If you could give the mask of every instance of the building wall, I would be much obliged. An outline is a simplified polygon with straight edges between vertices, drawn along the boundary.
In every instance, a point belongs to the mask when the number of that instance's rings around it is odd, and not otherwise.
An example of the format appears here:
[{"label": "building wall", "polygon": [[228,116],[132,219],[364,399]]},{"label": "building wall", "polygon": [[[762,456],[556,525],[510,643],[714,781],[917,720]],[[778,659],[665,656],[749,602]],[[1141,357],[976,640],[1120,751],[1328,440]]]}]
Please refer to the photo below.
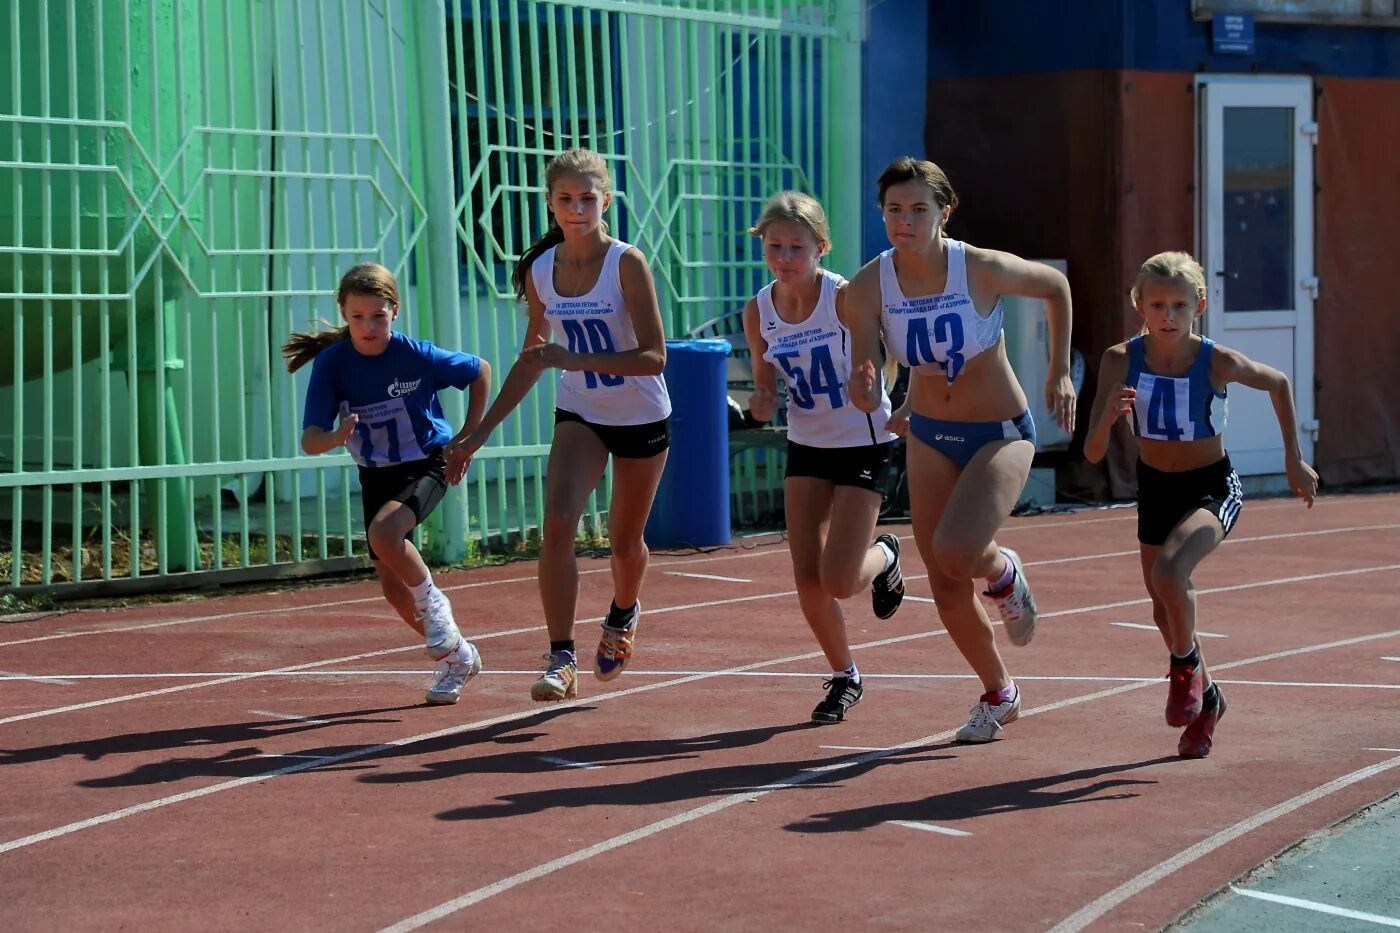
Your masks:
[{"label": "building wall", "polygon": [[[1400,476],[1400,380],[1383,377],[1400,365],[1400,331],[1386,294],[1400,231],[1400,173],[1393,168],[1400,145],[1400,29],[1255,23],[1256,52],[1248,57],[1214,55],[1210,23],[1193,21],[1186,2],[1045,4],[1034,0],[997,0],[987,3],[933,4],[928,15],[924,155],[946,168],[963,202],[949,227],[953,235],[1032,258],[1066,258],[1074,300],[1074,345],[1089,359],[1091,386],[1099,355],[1137,326],[1126,293],[1143,258],[1164,249],[1195,249],[1196,229],[1194,76],[1203,72],[1313,75],[1318,89],[1317,273],[1322,283],[1315,329],[1317,413],[1322,425],[1315,456],[1325,480],[1336,483]],[[1080,420],[1084,427],[1093,389],[1086,389]],[[1351,378],[1358,372],[1376,372],[1377,378]]]},{"label": "building wall", "polygon": [[1319,294],[1316,307],[1319,440],[1317,445],[1319,470],[1328,482],[1352,482],[1400,476],[1400,310],[1394,291],[1394,270],[1400,235],[1400,80],[1327,77],[1319,80],[1317,165],[1318,203],[1317,226]]}]

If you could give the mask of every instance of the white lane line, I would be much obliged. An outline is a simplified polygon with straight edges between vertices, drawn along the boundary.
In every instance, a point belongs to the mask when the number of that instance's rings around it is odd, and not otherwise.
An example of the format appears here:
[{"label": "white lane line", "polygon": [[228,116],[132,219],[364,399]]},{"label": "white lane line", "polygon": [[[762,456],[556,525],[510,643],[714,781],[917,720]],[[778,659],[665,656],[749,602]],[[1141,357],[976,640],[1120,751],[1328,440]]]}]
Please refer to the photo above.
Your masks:
[{"label": "white lane line", "polygon": [[[627,678],[694,676],[776,678],[827,679],[830,674],[807,671],[767,671],[628,669]],[[433,672],[425,669],[370,669],[362,670],[271,671],[258,674],[264,677],[426,677]],[[1218,678],[1217,682],[1224,685],[1313,688],[1400,690],[1400,683],[1316,682],[1230,679]],[[1047,675],[1017,674],[1015,680],[1043,682],[1144,683],[1160,681],[1162,677],[1154,675],[1123,676],[1113,675]],[[68,674],[62,675],[65,680],[149,679],[234,676],[244,672],[201,672],[197,673]],[[876,680],[976,680],[975,674],[872,672],[862,672],[862,678]],[[538,675],[539,669],[492,669],[481,672],[486,677]],[[10,679],[32,679],[28,677],[9,678],[0,675],[0,682]]]},{"label": "white lane line", "polygon": [[[314,768],[356,760],[395,749],[532,718],[539,715],[539,707],[532,707],[489,718],[317,758],[304,764],[293,765],[215,784],[134,805],[0,844],[0,854],[119,820],[134,815],[286,775],[298,773]],[[723,671],[705,673],[628,688],[591,697],[565,701],[551,706],[555,710],[596,705],[630,696],[767,666],[794,663],[824,657],[821,651],[760,661]],[[855,649],[881,647],[946,634],[944,629],[888,638],[851,646]]]},{"label": "white lane line", "polygon": [[[145,691],[60,707],[37,710],[0,719],[0,726],[17,722],[124,702],[253,679],[275,674],[284,674],[403,652],[422,650],[416,644],[288,666],[266,671],[250,671],[204,681]],[[796,595],[794,590],[673,606],[648,609],[650,615]],[[471,641],[544,631],[543,624],[529,627],[470,635]]]},{"label": "white lane line", "polygon": [[[115,674],[62,674],[62,678],[69,681],[104,680],[183,679],[236,676],[252,673],[268,677],[297,677],[376,676],[381,675],[404,676],[429,676],[434,672],[426,669],[403,670],[385,669],[345,669],[341,670],[302,670],[296,671],[274,670],[259,672],[238,671],[170,672],[135,672]],[[25,675],[9,676],[0,671],[0,681],[15,679],[33,679]],[[536,669],[532,673],[538,674],[540,670]]]},{"label": "white lane line", "polygon": [[591,770],[600,770],[605,767],[602,765],[575,761],[561,757],[549,755],[536,755],[537,760],[561,767],[576,769]]},{"label": "white lane line", "polygon": [[[266,676],[271,671],[253,671],[169,687],[149,690],[60,707],[37,710],[0,719],[1,725],[141,699],[238,682]],[[372,658],[400,652],[421,650],[417,645],[381,650],[276,669],[275,673],[289,673],[298,670]]]},{"label": "white lane line", "polygon": [[[405,651],[418,650],[417,646],[407,646],[280,668],[262,672],[249,672],[230,677],[165,688],[0,718],[0,725],[116,703],[261,677],[267,674],[309,669]],[[1198,596],[1360,574],[1377,573],[1400,569],[1400,563],[1251,582],[1196,590]],[[797,595],[796,590],[778,592],[649,609],[648,614],[673,612]],[[1039,617],[1045,619],[1138,605],[1150,604],[1149,597],[1041,613]],[[470,636],[474,640],[541,631],[543,625]],[[1213,670],[1224,669],[1219,665],[1214,665]]]},{"label": "white lane line", "polygon": [[1382,660],[1392,661],[1396,662],[1400,662],[1400,656],[1382,656]]},{"label": "white lane line", "polygon": [[1400,918],[1396,918],[1349,909],[1309,900],[1241,888],[1231,885],[1230,890],[1237,895],[1329,915],[1369,922],[1384,926],[1400,928]]},{"label": "white lane line", "polygon": [[298,722],[317,725],[333,725],[335,720],[327,720],[262,710],[251,709],[246,711],[251,714],[281,721]]},{"label": "white lane line", "polygon": [[[0,642],[1,648],[72,638],[140,631],[229,619],[275,615],[382,602],[383,596],[375,595],[357,598],[184,617],[134,625],[61,632],[21,639]],[[655,568],[741,560],[789,553],[775,542],[772,546],[746,548],[743,553],[653,562]],[[1400,527],[1396,524],[1380,524],[1234,539],[1234,543],[1322,534],[1334,534]],[[1134,515],[1125,517],[1007,526],[1000,533],[1016,532],[1077,525],[1136,520]],[[535,583],[538,575],[530,575],[464,583],[442,587],[446,592],[518,583]],[[1138,554],[1135,550],[1051,560],[1028,562],[1027,567]],[[580,576],[612,572],[609,567],[580,570]],[[1284,507],[1292,503],[1275,506],[1254,506],[1252,512]],[[913,535],[901,535],[901,541],[912,541]],[[925,574],[905,579],[922,579]]]},{"label": "white lane line", "polygon": [[752,579],[708,574],[693,573],[677,571],[665,571],[666,575],[670,576],[739,583],[753,583]]},{"label": "white lane line", "polygon": [[970,832],[941,826],[934,824],[914,821],[892,820],[888,824],[917,830],[957,837],[968,837],[974,835]]},{"label": "white lane line", "polygon": [[280,753],[263,753],[253,757],[262,758],[289,759],[318,759],[323,756],[302,754]]},{"label": "white lane line", "polygon": [[[904,597],[905,600],[930,604],[936,604],[935,599],[928,597],[918,596],[906,593]],[[916,577],[904,577],[905,580],[918,579],[926,578],[927,575]]]},{"label": "white lane line", "polygon": [[[139,631],[230,619],[307,612],[331,608],[384,602],[382,594],[365,597],[260,609],[242,610],[196,616],[191,616],[133,625],[62,632],[22,639],[0,642],[0,648],[71,638]],[[744,559],[788,553],[787,549],[774,546],[770,548],[751,548],[741,554],[705,557],[653,563],[654,568]],[[536,583],[537,575],[496,579],[451,585],[441,588],[446,592],[517,583]],[[610,568],[605,567],[578,571],[580,576],[610,573]]]},{"label": "white lane line", "polygon": [[[1112,517],[1065,521],[1027,522],[1012,526],[1005,526],[998,530],[998,537],[1010,531],[1026,531],[1094,524],[1136,521],[1137,515],[1135,503],[1126,503],[1113,506],[1087,508],[1073,513],[1080,514],[1097,511],[1123,511],[1129,514]],[[1292,501],[1274,504],[1259,504],[1251,506],[1251,515],[1260,512],[1298,507]],[[1323,504],[1334,505],[1341,504],[1339,499],[1318,499],[1314,508]]]},{"label": "white lane line", "polygon": [[[538,714],[538,709],[531,708],[491,718],[358,749],[157,799],[61,826],[0,844],[0,854],[149,811],[285,775],[361,758],[397,748],[528,718]],[[725,674],[809,660],[823,656],[819,651],[754,663],[718,672],[685,677],[621,690],[585,700],[564,701],[558,708],[605,702],[640,693],[707,679]],[[1399,629],[1337,641],[1274,652],[1270,654],[1214,665],[1215,671],[1400,635]],[[1154,680],[1132,683],[1022,711],[1023,717],[1142,688],[1158,681]],[[714,803],[663,822],[663,827],[634,837],[641,838],[751,798],[751,794],[740,794]],[[860,649],[903,643],[935,635],[947,634],[944,629],[884,639],[851,646]],[[821,773],[821,769],[804,772],[785,782],[771,785],[772,789],[812,780]],[[868,753],[840,766],[854,766],[893,753],[896,749]],[[955,729],[900,746],[911,747],[953,737]],[[581,851],[597,854],[617,846],[601,843],[605,847]],[[526,871],[515,883],[499,889],[506,890],[529,879]],[[1067,614],[1078,610],[1063,610]]]},{"label": "white lane line", "polygon": [[37,682],[58,685],[69,686],[73,684],[73,680],[61,677],[34,675],[8,671],[0,671],[0,680],[23,681]]},{"label": "white lane line", "polygon": [[1307,682],[1258,680],[1232,680],[1220,679],[1216,682],[1226,685],[1262,686],[1312,688],[1378,689],[1383,690],[1400,690],[1400,684],[1351,683],[1345,682]]},{"label": "white lane line", "polygon": [[[1139,623],[1125,622],[1110,622],[1109,624],[1120,627],[1151,631],[1158,634],[1159,630],[1156,625],[1151,625]],[[1199,630],[1195,633],[1197,637],[1218,638],[1224,638],[1228,635],[1205,632]]]},{"label": "white lane line", "polygon": [[[949,730],[820,767],[808,769],[767,785],[731,795],[654,822],[544,863],[474,890],[386,928],[382,933],[404,933],[441,919],[491,897],[600,855],[743,803],[753,802],[774,791],[801,785],[833,773],[875,762],[899,751],[913,749],[948,740],[954,736],[957,730]],[[1399,629],[1329,643],[1307,646],[1217,665],[1217,669],[1236,667],[1298,654],[1357,644],[1400,634]],[[1134,683],[1065,699],[1022,711],[1021,717],[1042,714],[1144,688],[1148,684]]]},{"label": "white lane line", "polygon": [[[1390,564],[1371,567],[1304,575],[1195,590],[1197,596],[1237,591],[1263,587],[1272,587],[1288,583],[1305,582],[1313,580],[1369,573],[1376,573],[1400,570],[1400,564]],[[1038,618],[1051,618],[1146,604],[1150,604],[1150,598],[1135,599],[1043,613],[1039,614]]]},{"label": "white lane line", "polygon": [[1219,848],[1256,829],[1340,790],[1400,765],[1400,755],[1386,761],[1350,772],[1262,811],[1218,832],[1141,873],[1091,902],[1052,928],[1050,933],[1073,933],[1091,924],[1127,900]]},{"label": "white lane line", "polygon": [[841,751],[855,751],[859,752],[882,751],[887,751],[889,747],[885,746],[873,747],[875,746],[854,746],[832,745],[820,745],[818,748]]},{"label": "white lane line", "polygon": [[1400,753],[1400,748],[1368,748],[1367,751],[1394,753]]},{"label": "white lane line", "polygon": [[[1371,525],[1358,525],[1335,528],[1239,537],[1226,539],[1222,544],[1237,545],[1246,543],[1369,531],[1400,529],[1400,523],[1384,523]],[[1117,551],[1025,562],[1025,566],[1044,566],[1073,563],[1118,557],[1139,556],[1140,549],[1130,549]]]}]

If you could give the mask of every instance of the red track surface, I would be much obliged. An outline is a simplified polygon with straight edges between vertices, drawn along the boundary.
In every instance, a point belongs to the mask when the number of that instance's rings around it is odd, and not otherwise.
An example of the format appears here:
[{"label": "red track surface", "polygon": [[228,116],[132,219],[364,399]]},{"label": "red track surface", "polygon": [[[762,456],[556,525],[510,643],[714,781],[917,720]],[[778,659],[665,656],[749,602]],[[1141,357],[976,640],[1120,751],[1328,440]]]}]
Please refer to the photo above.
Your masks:
[{"label": "red track surface", "polygon": [[[1009,929],[1157,927],[1291,842],[1396,790],[1400,778],[1400,668],[1400,630],[1400,495],[1327,497],[1312,511],[1281,499],[1250,502],[1232,538],[1197,574],[1200,620],[1205,652],[1230,701],[1212,756],[1200,762],[1175,758],[1177,731],[1162,724],[1164,651],[1156,632],[1110,624],[1150,625],[1130,509],[1012,520],[1000,538],[1021,550],[1044,617],[1033,645],[1003,650],[1024,691],[1024,716],[989,747],[948,744],[980,690],[940,627],[921,578],[894,620],[877,622],[863,598],[847,603],[848,626],[867,685],[864,699],[839,726],[808,725],[825,670],[793,597],[786,547],[770,539],[752,550],[653,559],[634,669],[608,687],[585,675],[580,702],[545,708],[529,701],[528,687],[545,644],[531,563],[441,576],[488,667],[454,708],[420,706],[429,663],[370,583],[57,617],[0,626],[0,671],[37,677],[133,675],[106,679],[0,681],[0,929],[377,929],[435,919],[439,928],[764,929]],[[605,561],[584,561],[581,607],[591,617],[611,596]],[[916,547],[905,546],[905,575],[923,574]],[[666,571],[737,577],[748,583],[677,576]],[[586,657],[596,630],[585,624],[578,633]]]}]

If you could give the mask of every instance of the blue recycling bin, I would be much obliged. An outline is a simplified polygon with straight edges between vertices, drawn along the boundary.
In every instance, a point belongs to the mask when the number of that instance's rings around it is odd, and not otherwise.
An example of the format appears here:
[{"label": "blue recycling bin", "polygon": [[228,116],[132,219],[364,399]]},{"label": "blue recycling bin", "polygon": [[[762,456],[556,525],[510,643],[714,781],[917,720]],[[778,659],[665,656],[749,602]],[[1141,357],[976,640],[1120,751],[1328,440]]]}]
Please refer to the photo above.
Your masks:
[{"label": "blue recycling bin", "polygon": [[672,404],[670,449],[667,463],[645,530],[645,540],[650,547],[705,547],[731,543],[727,386],[727,359],[733,348],[723,339],[667,340],[667,361],[663,374]]}]

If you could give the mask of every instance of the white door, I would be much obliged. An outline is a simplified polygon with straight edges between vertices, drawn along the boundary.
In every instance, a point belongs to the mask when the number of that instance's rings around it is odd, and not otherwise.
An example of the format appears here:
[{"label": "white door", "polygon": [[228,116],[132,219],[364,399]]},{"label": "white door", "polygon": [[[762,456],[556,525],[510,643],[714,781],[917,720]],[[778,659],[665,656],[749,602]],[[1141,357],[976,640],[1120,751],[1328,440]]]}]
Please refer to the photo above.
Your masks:
[{"label": "white door", "polygon": [[[1198,235],[1209,295],[1203,330],[1211,338],[1286,373],[1293,385],[1304,458],[1311,462],[1315,436],[1313,307],[1318,285],[1314,272],[1314,195],[1313,148],[1318,134],[1313,119],[1313,87],[1309,77],[1198,76],[1197,84],[1200,125]],[[1231,385],[1226,442],[1233,463],[1241,475],[1275,474],[1284,472],[1282,439],[1268,393]]]}]

